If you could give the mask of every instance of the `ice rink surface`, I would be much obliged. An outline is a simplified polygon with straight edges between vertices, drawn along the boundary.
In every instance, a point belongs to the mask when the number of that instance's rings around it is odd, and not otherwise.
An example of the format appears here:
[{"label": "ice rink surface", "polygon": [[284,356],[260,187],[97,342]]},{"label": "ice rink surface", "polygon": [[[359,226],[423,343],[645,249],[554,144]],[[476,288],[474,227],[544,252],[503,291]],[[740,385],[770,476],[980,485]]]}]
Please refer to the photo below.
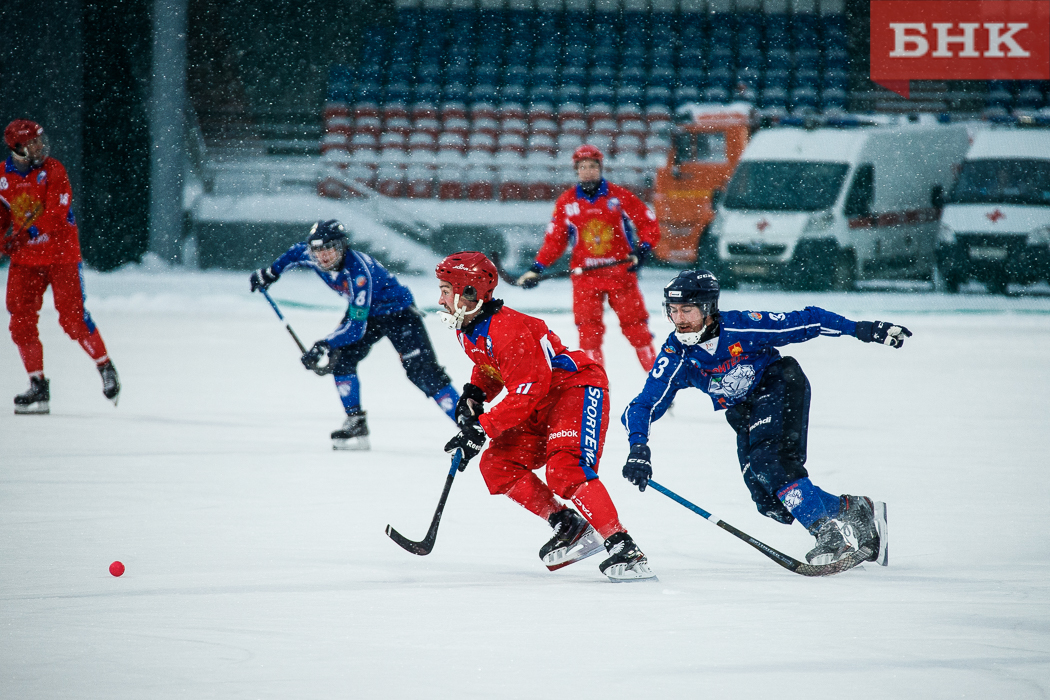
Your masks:
[{"label": "ice rink surface", "polygon": [[[364,453],[332,452],[327,434],[341,424],[341,408],[331,380],[304,371],[293,343],[261,296],[248,294],[247,274],[186,272],[134,267],[112,274],[87,274],[88,307],[102,332],[124,383],[119,408],[104,400],[92,362],[61,332],[48,295],[40,323],[52,393],[51,416],[17,416],[0,409],[0,698],[39,699],[616,698],[1044,698],[1050,695],[1050,562],[1047,457],[1050,452],[1050,299],[878,292],[841,295],[728,290],[722,307],[783,311],[814,304],[856,319],[902,322],[916,335],[899,351],[846,338],[821,338],[784,350],[799,359],[813,386],[808,468],[815,483],[832,492],[868,495],[889,504],[890,567],[870,566],[823,580],[796,576],[657,492],[640,493],[619,476],[627,450],[619,415],[645,378],[610,314],[606,343],[613,416],[600,472],[627,525],[660,578],[657,583],[611,584],[597,571],[599,556],[550,574],[535,555],[550,528],[505,498],[489,496],[473,463],[454,483],[433,554],[419,558],[396,547],[382,532],[388,522],[411,538],[423,537],[448,471],[441,447],[454,432],[452,423],[406,379],[389,342],[378,344],[360,368],[373,449]],[[757,515],[739,475],[732,431],[704,394],[680,393],[672,415],[655,424],[651,442],[656,480],[745,531],[798,558],[813,541],[800,525],[784,526]],[[309,275],[286,275],[271,291],[306,344],[327,334],[342,314],[338,298]],[[533,290],[497,289],[512,307],[537,313],[572,346],[576,342],[566,281]],[[459,387],[471,369],[451,333],[431,313],[426,320],[439,356]],[[0,341],[0,401],[27,387],[17,352],[5,331]],[[643,282],[658,339],[671,330],[658,313],[661,286],[674,272],[646,269]],[[404,277],[425,309],[436,306],[436,282],[423,275]],[[113,559],[128,566],[121,579],[107,573]]]}]

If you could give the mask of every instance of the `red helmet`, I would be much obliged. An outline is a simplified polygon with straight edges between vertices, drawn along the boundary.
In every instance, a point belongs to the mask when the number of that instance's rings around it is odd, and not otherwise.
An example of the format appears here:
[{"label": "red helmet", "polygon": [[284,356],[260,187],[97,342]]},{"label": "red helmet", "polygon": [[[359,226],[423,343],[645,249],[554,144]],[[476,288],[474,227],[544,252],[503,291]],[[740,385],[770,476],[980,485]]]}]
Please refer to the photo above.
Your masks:
[{"label": "red helmet", "polygon": [[23,119],[17,119],[9,123],[5,130],[4,135],[5,142],[8,148],[13,151],[18,151],[22,146],[30,141],[43,135],[44,131],[40,125],[32,121]]},{"label": "red helmet", "polygon": [[574,152],[572,157],[574,166],[581,160],[589,159],[596,160],[601,166],[603,163],[603,153],[596,147],[589,144],[585,144],[578,147]]},{"label": "red helmet", "polygon": [[[474,251],[462,251],[448,256],[436,266],[436,275],[438,279],[451,285],[453,293],[467,299],[472,295],[476,301],[487,301],[491,299],[493,291],[498,283],[498,273],[496,267],[484,254]],[[468,288],[472,289],[473,295],[465,293]]]}]

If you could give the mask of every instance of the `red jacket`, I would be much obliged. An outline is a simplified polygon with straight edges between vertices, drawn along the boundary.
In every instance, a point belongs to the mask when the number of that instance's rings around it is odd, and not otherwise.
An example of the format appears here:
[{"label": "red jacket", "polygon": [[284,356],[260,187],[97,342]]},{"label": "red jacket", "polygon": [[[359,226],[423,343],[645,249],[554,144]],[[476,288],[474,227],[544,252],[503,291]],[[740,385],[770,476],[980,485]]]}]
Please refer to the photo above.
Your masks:
[{"label": "red jacket", "polygon": [[33,168],[24,174],[17,171],[10,156],[0,169],[0,195],[9,203],[12,233],[16,240],[11,260],[21,265],[38,266],[60,263],[77,263],[82,261],[77,226],[71,207],[72,196],[70,183],[65,169],[57,159],[48,157],[41,166]]},{"label": "red jacket", "polygon": [[480,423],[489,437],[494,438],[503,432],[524,422],[547,396],[573,386],[592,386],[604,389],[608,387],[607,377],[602,367],[578,350],[570,351],[542,320],[502,306],[502,302],[497,301],[497,311],[469,328],[469,332],[458,330],[457,336],[468,357],[475,363],[470,382],[483,390],[487,402],[494,400],[505,387],[508,393],[494,408],[480,416]]},{"label": "red jacket", "polygon": [[[570,263],[571,268],[584,267],[624,259],[644,244],[651,248],[658,243],[660,236],[659,227],[654,213],[636,196],[628,190],[603,179],[593,199],[587,197],[578,185],[565,191],[556,202],[552,219],[547,228],[543,244],[535,260],[541,267],[548,267],[559,259],[570,244],[573,248]],[[612,276],[622,274],[624,267],[616,266],[592,271],[585,274]]]}]

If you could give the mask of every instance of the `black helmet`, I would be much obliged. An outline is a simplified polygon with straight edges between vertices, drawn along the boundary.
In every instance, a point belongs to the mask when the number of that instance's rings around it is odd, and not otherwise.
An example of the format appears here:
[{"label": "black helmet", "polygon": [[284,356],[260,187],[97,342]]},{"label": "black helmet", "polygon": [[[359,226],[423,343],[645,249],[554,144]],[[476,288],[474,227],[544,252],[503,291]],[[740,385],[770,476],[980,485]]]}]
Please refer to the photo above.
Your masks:
[{"label": "black helmet", "polygon": [[[338,220],[319,221],[311,226],[310,232],[306,240],[307,249],[313,259],[325,269],[330,270],[335,269],[341,265],[348,245],[348,240],[345,227]],[[334,264],[322,265],[315,255],[322,250],[336,250],[339,254]]]},{"label": "black helmet", "polygon": [[665,313],[670,317],[667,307],[668,303],[691,304],[697,305],[705,316],[710,316],[718,311],[719,286],[718,281],[714,274],[706,270],[687,270],[681,272],[664,287],[664,301]]}]

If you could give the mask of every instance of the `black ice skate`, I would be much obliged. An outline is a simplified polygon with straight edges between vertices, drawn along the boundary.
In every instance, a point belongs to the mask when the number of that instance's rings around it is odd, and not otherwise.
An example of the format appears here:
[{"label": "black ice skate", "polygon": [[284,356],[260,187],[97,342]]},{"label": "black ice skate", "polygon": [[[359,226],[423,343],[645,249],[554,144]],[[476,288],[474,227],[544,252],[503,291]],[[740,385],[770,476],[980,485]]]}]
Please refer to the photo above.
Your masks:
[{"label": "black ice skate", "polygon": [[551,515],[547,520],[554,530],[554,536],[539,550],[539,556],[550,571],[556,570],[597,553],[603,548],[601,539],[585,519],[572,509],[568,508]]},{"label": "black ice skate", "polygon": [[98,370],[101,376],[103,384],[103,393],[105,397],[113,402],[115,407],[118,402],[121,387],[116,369],[111,360],[107,360],[106,362],[98,366]]},{"label": "black ice skate", "polygon": [[840,509],[838,519],[848,524],[852,529],[858,544],[858,548],[866,547],[873,553],[865,561],[873,561],[882,566],[888,565],[888,528],[885,502],[873,502],[870,498],[843,494],[840,498]]},{"label": "black ice skate", "polygon": [[18,395],[14,398],[14,414],[49,414],[49,380],[42,377],[30,377],[30,387],[25,393]]},{"label": "black ice skate", "polygon": [[813,565],[824,565],[833,563],[843,558],[855,550],[853,546],[843,535],[840,521],[824,517],[818,520],[809,530],[816,538],[816,546],[806,554],[806,561]]},{"label": "black ice skate", "polygon": [[371,449],[368,437],[369,433],[366,420],[366,411],[361,411],[347,416],[342,428],[331,433],[332,445],[334,450],[347,450],[362,451]]},{"label": "black ice skate", "polygon": [[619,532],[614,534],[604,542],[604,546],[611,556],[602,562],[599,568],[612,582],[620,582],[640,580],[656,580],[656,576],[648,567],[646,557],[637,546],[629,534],[625,532]]}]

